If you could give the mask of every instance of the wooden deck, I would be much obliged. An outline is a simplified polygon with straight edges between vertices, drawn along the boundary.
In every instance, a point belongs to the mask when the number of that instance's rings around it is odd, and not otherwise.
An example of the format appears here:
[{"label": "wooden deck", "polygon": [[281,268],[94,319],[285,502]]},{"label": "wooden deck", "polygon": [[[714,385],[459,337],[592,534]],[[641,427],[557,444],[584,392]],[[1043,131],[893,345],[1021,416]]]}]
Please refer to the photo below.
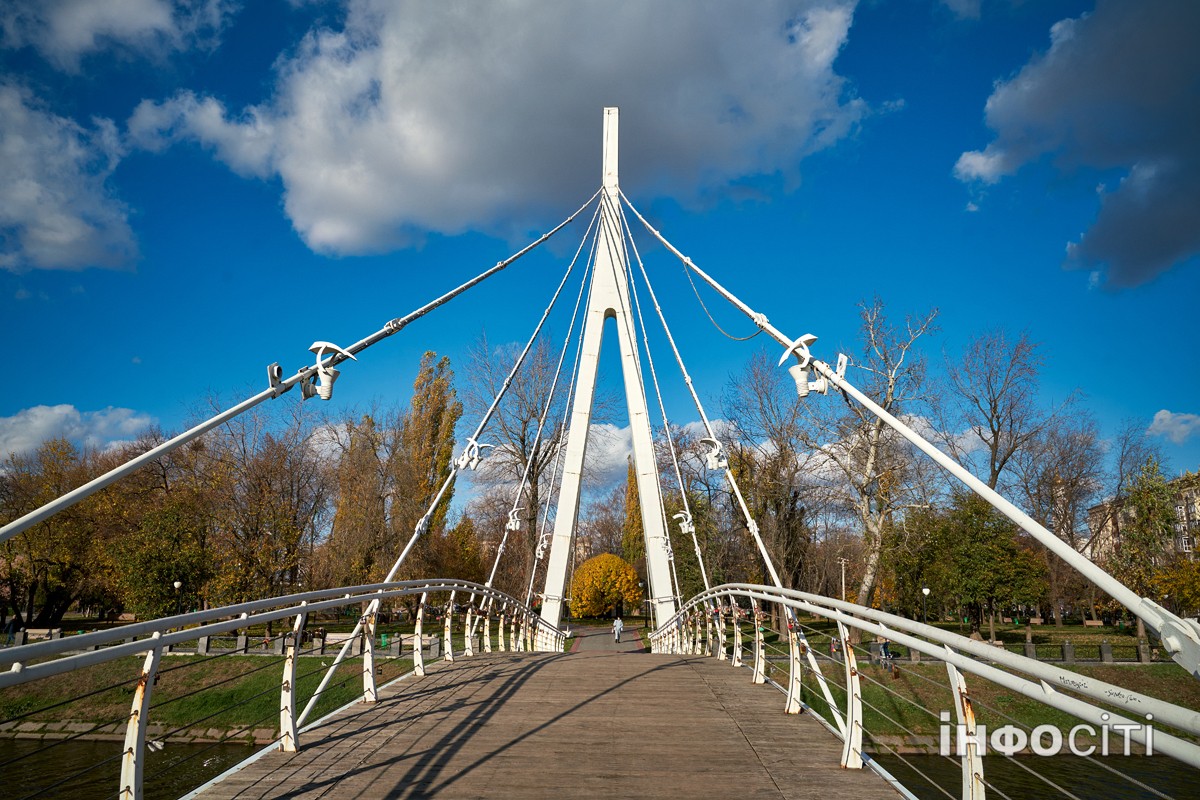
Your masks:
[{"label": "wooden deck", "polygon": [[271,753],[205,791],[204,800],[231,798],[566,798],[679,798],[694,797],[895,799],[900,795],[872,772],[839,769],[840,743],[812,718],[782,714],[783,696],[772,688],[750,684],[750,670],[700,656],[653,655],[606,646],[567,654],[495,654],[436,664],[425,678],[405,680],[384,692],[378,705],[353,707],[305,739],[301,753]]}]

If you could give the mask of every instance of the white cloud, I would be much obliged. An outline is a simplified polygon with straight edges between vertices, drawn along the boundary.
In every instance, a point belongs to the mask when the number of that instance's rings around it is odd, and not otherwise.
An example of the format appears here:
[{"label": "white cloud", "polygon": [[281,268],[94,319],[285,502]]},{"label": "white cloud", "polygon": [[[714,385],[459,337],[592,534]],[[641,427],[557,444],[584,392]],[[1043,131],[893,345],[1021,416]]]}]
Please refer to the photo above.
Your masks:
[{"label": "white cloud", "polygon": [[1064,172],[1082,167],[1125,170],[1125,177],[1115,191],[1102,193],[1098,219],[1068,253],[1068,264],[1089,268],[1105,265],[1111,285],[1132,287],[1200,253],[1200,105],[1196,101],[1196,77],[1200,72],[1200,48],[1196,47],[1196,31],[1200,30],[1200,5],[1192,0],[1147,0],[1137,3],[1100,0],[1093,13],[1054,24],[1048,51],[1032,59],[1012,79],[999,82],[986,104],[986,121],[997,136],[981,151],[963,152],[954,172],[963,181],[994,182],[1049,154]]},{"label": "white cloud", "polygon": [[82,412],[69,403],[53,406],[40,405],[25,409],[10,417],[0,417],[0,460],[7,459],[10,454],[24,454],[33,452],[45,440],[55,438],[65,438],[76,444],[94,448],[103,448],[134,439],[149,428],[155,422],[151,416],[130,409],[109,407],[100,411]]},{"label": "white cloud", "polygon": [[59,69],[73,72],[79,70],[81,57],[115,47],[154,57],[196,46],[213,44],[236,5],[229,0],[9,0],[0,11],[0,43],[9,48],[31,46]]},{"label": "white cloud", "polygon": [[941,0],[942,4],[950,10],[957,17],[961,19],[979,19],[981,15],[981,0]]},{"label": "white cloud", "polygon": [[587,455],[587,480],[589,491],[596,491],[609,488],[626,479],[628,459],[632,456],[632,435],[630,426],[618,427],[607,423],[593,424],[589,427]]},{"label": "white cloud", "polygon": [[286,212],[304,241],[316,251],[341,254],[381,251],[414,241],[428,230],[451,234],[478,227],[500,232],[538,212],[556,214],[588,195],[599,182],[601,107],[617,105],[622,113],[621,171],[626,183],[691,199],[747,176],[762,174],[796,178],[799,159],[848,135],[866,110],[832,68],[852,21],[854,0],[771,0],[740,6],[690,0],[616,4],[601,2],[397,3],[390,0],[352,0],[342,29],[315,28],[278,66],[277,83],[270,101],[231,115],[214,100],[184,94],[138,108],[130,130],[145,147],[182,137],[199,140],[242,175],[278,174],[284,186]]},{"label": "white cloud", "polygon": [[123,153],[114,124],[105,119],[93,119],[90,130],[44,109],[26,88],[0,81],[0,208],[0,268],[21,272],[29,268],[80,269],[93,266],[118,268],[128,265],[137,254],[124,206],[108,194],[103,185]]},{"label": "white cloud", "polygon": [[1163,409],[1156,413],[1147,431],[1148,435],[1165,437],[1177,445],[1181,445],[1193,436],[1200,436],[1200,415],[1187,413],[1176,413]]}]

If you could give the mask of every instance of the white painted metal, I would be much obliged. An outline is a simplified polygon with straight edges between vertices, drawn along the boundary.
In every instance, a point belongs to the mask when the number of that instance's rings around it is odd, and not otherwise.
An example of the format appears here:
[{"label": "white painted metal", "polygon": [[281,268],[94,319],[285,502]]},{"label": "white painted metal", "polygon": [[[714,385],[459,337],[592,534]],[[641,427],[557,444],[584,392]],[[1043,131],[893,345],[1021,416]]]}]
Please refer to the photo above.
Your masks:
[{"label": "white painted metal", "polygon": [[751,681],[756,684],[766,683],[764,636],[763,627],[763,616],[760,603],[755,601],[753,614],[755,641],[753,676]]},{"label": "white painted metal", "polygon": [[423,648],[423,623],[427,597],[427,593],[422,593],[419,602],[414,631],[414,651],[413,655],[414,665],[414,673],[418,676],[425,676],[425,670]]},{"label": "white painted metal", "polygon": [[455,598],[455,592],[451,591],[450,598],[446,608],[444,620],[444,660],[448,662],[454,662],[454,653],[452,635],[452,623]]},{"label": "white painted metal", "polygon": [[302,644],[307,614],[302,612],[298,614],[285,650],[285,658],[281,689],[280,716],[280,747],[283,752],[296,752],[299,748],[299,744],[296,720],[296,671],[298,654]]},{"label": "white painted metal", "polygon": [[[794,621],[789,618],[787,625],[788,629],[789,649],[789,680],[785,713],[792,714],[799,714],[803,708],[801,697],[802,693],[803,666],[801,658],[801,646]],[[803,649],[808,650],[806,641]]]},{"label": "white painted metal", "polygon": [[473,605],[468,605],[466,615],[463,634],[464,636],[464,656],[471,657],[474,655],[474,627],[475,621],[473,617]]},{"label": "white painted metal", "polygon": [[740,622],[741,613],[740,608],[736,605],[731,606],[731,619],[733,627],[733,633],[734,639],[731,660],[731,665],[735,667],[740,667],[743,663],[743,649],[742,634]]},{"label": "white painted metal", "polygon": [[962,673],[948,660],[946,666],[955,706],[955,710],[960,733],[954,738],[962,749],[961,755],[962,767],[962,800],[986,800],[986,791],[983,775],[983,764],[980,743],[977,738],[979,733],[971,700]]},{"label": "white painted metal", "polygon": [[372,601],[362,619],[362,659],[363,703],[376,703],[378,698],[375,675],[375,641],[378,601]]},{"label": "white painted metal", "polygon": [[838,631],[842,641],[847,692],[847,705],[845,713],[844,734],[844,743],[841,764],[844,768],[861,769],[863,765],[862,754],[862,728],[863,724],[860,679],[858,674],[856,660],[846,627],[839,620]]},{"label": "white painted metal", "polygon": [[[121,764],[120,791],[119,796],[125,800],[140,800],[142,793],[143,776],[146,753],[146,728],[153,687],[163,648],[157,643],[146,655],[136,688],[127,725]],[[154,638],[159,639],[161,634],[155,633]]]},{"label": "white painted metal", "polygon": [[580,493],[601,343],[607,318],[615,319],[632,435],[634,464],[642,514],[650,598],[659,624],[675,614],[676,604],[671,582],[670,567],[663,544],[666,534],[657,466],[628,293],[626,257],[621,235],[621,220],[616,212],[618,201],[618,109],[604,109],[602,176],[602,207],[595,258],[570,421],[563,472],[545,584],[542,619],[557,627],[561,620],[567,567],[578,517]]}]

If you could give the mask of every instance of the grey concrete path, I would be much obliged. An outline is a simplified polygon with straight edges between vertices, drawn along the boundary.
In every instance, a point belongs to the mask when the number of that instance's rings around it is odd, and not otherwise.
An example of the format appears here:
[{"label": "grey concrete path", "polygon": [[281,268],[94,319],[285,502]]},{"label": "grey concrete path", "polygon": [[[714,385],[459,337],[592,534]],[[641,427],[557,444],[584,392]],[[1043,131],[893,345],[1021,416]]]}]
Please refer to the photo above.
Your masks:
[{"label": "grey concrete path", "polygon": [[570,652],[645,652],[646,648],[643,643],[639,634],[639,629],[627,627],[622,632],[620,641],[617,641],[611,627],[590,627],[581,626],[572,628],[572,634],[575,638]]},{"label": "grey concrete path", "polygon": [[203,800],[283,798],[589,798],[816,798],[893,799],[899,795],[870,771],[846,771],[839,768],[840,743],[810,717],[782,714],[783,696],[773,688],[750,684],[750,670],[709,658],[598,651],[569,654],[492,654],[438,664],[426,677],[393,685],[374,706],[355,706],[307,737],[301,753],[271,753],[204,793]]}]

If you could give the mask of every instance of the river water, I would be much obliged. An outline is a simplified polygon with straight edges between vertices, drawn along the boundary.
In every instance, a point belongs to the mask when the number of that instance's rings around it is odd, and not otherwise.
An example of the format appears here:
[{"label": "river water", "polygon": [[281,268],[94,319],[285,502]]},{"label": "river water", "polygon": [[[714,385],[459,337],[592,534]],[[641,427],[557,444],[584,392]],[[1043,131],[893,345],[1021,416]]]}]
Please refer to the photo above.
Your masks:
[{"label": "river water", "polygon": [[[28,798],[69,798],[81,800],[98,800],[117,797],[119,787],[121,742],[74,741],[59,743],[25,740],[0,739],[0,763],[20,758],[17,762],[0,767],[0,797],[21,800]],[[166,800],[179,797],[256,752],[255,746],[240,744],[168,744],[162,750],[149,754],[144,775],[145,797],[149,800]]]},{"label": "river water", "polygon": [[[994,755],[984,757],[984,775],[987,783],[1015,800],[1030,798],[1063,798],[1068,797],[1046,781],[1052,781],[1082,800],[1157,800],[1160,796],[1103,767],[1108,766],[1175,800],[1200,800],[1200,771],[1167,757],[1113,756],[1094,759],[1098,763],[1074,756],[1048,757],[1018,756],[1011,759]],[[877,760],[915,795],[923,800],[945,800],[946,795],[913,769],[919,770],[957,798],[961,793],[961,760],[932,755],[905,756],[912,766],[891,755],[880,755]],[[989,789],[989,797],[1001,795]]]},{"label": "river water", "polygon": [[[0,739],[0,763],[26,756],[1,768],[0,797],[22,800],[38,797],[101,800],[118,796],[120,742],[66,742],[41,751],[49,742]],[[1049,758],[1023,756],[1012,759],[988,755],[984,761],[986,782],[1013,799],[1065,797],[1046,780],[1063,786],[1081,800],[1150,800],[1159,796],[1091,762],[1072,756]],[[255,746],[235,744],[205,745],[167,744],[161,751],[150,754],[145,774],[145,793],[147,800],[168,800],[180,797],[256,752]],[[1097,760],[1176,800],[1200,800],[1200,771],[1165,757],[1117,756]],[[926,755],[904,756],[912,766],[889,754],[876,759],[921,800],[943,800],[947,796],[914,770],[932,778],[953,797],[958,797],[962,787],[958,760]],[[1047,781],[1031,775],[1031,769]]]}]

